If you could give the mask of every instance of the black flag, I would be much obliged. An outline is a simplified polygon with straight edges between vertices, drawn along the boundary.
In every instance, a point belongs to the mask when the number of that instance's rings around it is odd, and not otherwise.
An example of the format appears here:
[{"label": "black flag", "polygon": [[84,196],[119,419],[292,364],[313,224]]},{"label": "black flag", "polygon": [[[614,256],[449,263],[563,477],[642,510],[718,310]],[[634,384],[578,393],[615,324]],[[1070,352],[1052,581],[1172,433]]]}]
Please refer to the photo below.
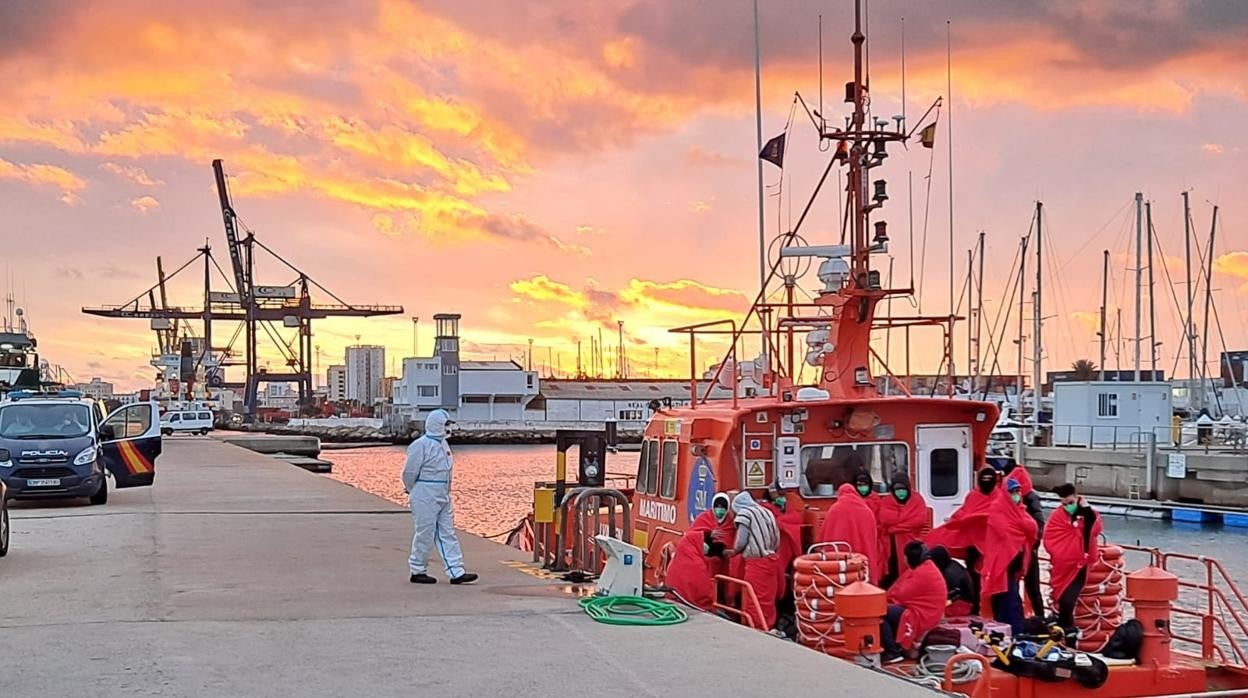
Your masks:
[{"label": "black flag", "polygon": [[764,146],[758,157],[772,163],[778,167],[783,168],[786,134],[782,133],[768,141]]}]

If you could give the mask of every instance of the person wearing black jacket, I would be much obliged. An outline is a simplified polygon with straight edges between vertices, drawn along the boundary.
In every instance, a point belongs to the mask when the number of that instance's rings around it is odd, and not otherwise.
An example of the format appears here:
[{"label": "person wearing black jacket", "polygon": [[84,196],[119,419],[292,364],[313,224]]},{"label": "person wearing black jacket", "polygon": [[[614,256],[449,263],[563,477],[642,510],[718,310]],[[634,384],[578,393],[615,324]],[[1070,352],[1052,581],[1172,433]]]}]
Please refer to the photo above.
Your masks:
[{"label": "person wearing black jacket", "polygon": [[946,615],[952,617],[970,615],[976,594],[970,575],[965,567],[957,561],[953,560],[944,546],[936,546],[931,549],[927,555],[941,572],[944,578],[948,595],[947,600]]}]

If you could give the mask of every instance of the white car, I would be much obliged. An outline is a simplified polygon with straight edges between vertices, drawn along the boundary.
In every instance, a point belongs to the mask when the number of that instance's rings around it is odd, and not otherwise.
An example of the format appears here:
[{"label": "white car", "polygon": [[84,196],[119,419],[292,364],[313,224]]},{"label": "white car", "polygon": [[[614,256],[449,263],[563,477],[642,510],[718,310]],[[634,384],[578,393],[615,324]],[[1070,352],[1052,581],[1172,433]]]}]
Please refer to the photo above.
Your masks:
[{"label": "white car", "polygon": [[204,436],[213,429],[214,422],[212,413],[208,410],[187,410],[185,411],[174,411],[166,412],[161,418],[161,433],[167,436],[178,432],[185,433],[197,433]]}]

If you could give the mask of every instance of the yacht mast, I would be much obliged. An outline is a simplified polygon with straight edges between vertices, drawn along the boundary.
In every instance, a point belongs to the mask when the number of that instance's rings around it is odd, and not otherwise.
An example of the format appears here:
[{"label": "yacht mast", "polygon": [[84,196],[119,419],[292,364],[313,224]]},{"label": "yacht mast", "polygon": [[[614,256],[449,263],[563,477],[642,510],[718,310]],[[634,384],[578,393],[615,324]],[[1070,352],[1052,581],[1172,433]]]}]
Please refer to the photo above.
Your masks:
[{"label": "yacht mast", "polygon": [[1136,242],[1135,291],[1135,326],[1136,330],[1134,356],[1134,381],[1138,383],[1141,379],[1141,347],[1142,325],[1142,277],[1143,213],[1142,209],[1143,203],[1142,193],[1138,192],[1135,194],[1136,210],[1136,227],[1137,231]]},{"label": "yacht mast", "polygon": [[1150,381],[1158,380],[1156,373],[1157,369],[1157,355],[1158,343],[1156,337],[1155,309],[1154,292],[1155,288],[1153,266],[1153,230],[1151,218],[1151,201],[1146,203],[1146,226],[1149,300],[1149,310]]},{"label": "yacht mast", "polygon": [[1022,395],[1024,388],[1024,372],[1023,368],[1024,358],[1023,344],[1024,334],[1025,270],[1028,241],[1028,237],[1024,236],[1021,243],[1020,264],[1018,287],[1018,338],[1016,342],[1018,346],[1017,355],[1017,399],[1018,421],[1022,421],[1023,404]]},{"label": "yacht mast", "polygon": [[976,298],[975,311],[976,315],[975,334],[975,352],[974,375],[972,386],[972,392],[977,388],[982,373],[981,358],[983,315],[983,289],[985,232],[981,230],[979,234],[977,243],[978,277],[976,285]]},{"label": "yacht mast", "polygon": [[1214,205],[1213,210],[1209,242],[1205,256],[1205,308],[1204,327],[1201,338],[1201,358],[1200,367],[1202,402],[1201,408],[1205,407],[1203,397],[1205,389],[1205,382],[1207,375],[1207,363],[1210,309],[1212,301],[1211,275],[1214,256],[1214,249],[1218,210],[1218,206]]},{"label": "yacht mast", "polygon": [[1032,379],[1034,399],[1034,405],[1031,417],[1032,425],[1038,425],[1041,402],[1042,384],[1041,368],[1042,354],[1042,279],[1043,265],[1042,246],[1043,242],[1042,229],[1042,202],[1037,201],[1035,210],[1036,222],[1036,269],[1033,310],[1033,356]]},{"label": "yacht mast", "polygon": [[1106,324],[1107,320],[1107,296],[1110,250],[1103,250],[1102,299],[1100,309],[1099,350],[1099,358],[1100,380],[1105,381],[1106,350],[1107,330]]},{"label": "yacht mast", "polygon": [[[1183,199],[1184,215],[1186,290],[1187,311],[1184,320],[1184,331],[1188,354],[1188,371],[1189,385],[1191,379],[1196,377],[1196,349],[1193,317],[1194,293],[1192,274],[1191,243],[1192,237],[1189,192],[1185,191],[1181,194]],[[1200,390],[1203,399],[1203,385]],[[1189,407],[1192,405],[1189,397]]]}]

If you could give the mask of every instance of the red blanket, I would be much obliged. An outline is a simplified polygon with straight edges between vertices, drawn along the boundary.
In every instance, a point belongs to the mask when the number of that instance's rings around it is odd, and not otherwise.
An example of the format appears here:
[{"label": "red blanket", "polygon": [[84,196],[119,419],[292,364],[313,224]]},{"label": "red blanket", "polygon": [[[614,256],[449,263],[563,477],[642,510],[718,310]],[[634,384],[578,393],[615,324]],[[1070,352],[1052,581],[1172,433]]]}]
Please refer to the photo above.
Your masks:
[{"label": "red blanket", "polygon": [[905,569],[905,563],[902,554],[907,543],[921,539],[929,527],[929,510],[923,497],[916,492],[911,491],[910,495],[904,504],[899,502],[890,494],[879,498],[877,521],[879,536],[879,553],[882,569],[887,570],[891,557],[895,552],[898,561],[897,570]]},{"label": "red blanket", "polygon": [[946,603],[946,588],[943,576],[932,561],[926,560],[914,569],[907,568],[888,591],[888,603],[901,606],[905,609],[901,617],[896,640],[904,649],[910,649],[943,620]]},{"label": "red blanket", "polygon": [[1020,485],[1021,489],[1020,493],[1024,498],[1034,490],[1034,486],[1031,477],[1023,464],[1019,463],[1005,477],[1016,480]]},{"label": "red blanket", "polygon": [[819,538],[820,542],[840,541],[849,544],[851,550],[867,557],[870,564],[872,581],[880,579],[880,570],[879,539],[875,516],[870,507],[858,493],[853,485],[846,483],[838,487],[836,500],[827,513]]},{"label": "red blanket", "polygon": [[703,553],[704,535],[708,528],[698,526],[696,521],[694,526],[688,529],[676,546],[673,557],[667,568],[666,585],[672,589],[687,602],[705,611],[711,611],[713,602],[714,577],[721,562],[718,558],[708,558]]},{"label": "red blanket", "polygon": [[981,596],[985,598],[1008,591],[1008,568],[1011,561],[1021,553],[1023,557],[1021,569],[1025,571],[1029,563],[1031,550],[1038,536],[1038,525],[1026,511],[1022,503],[1014,503],[1003,488],[998,488],[996,496],[989,510],[986,530],[981,540],[975,547],[985,556],[981,573]]},{"label": "red blanket", "polygon": [[928,548],[943,546],[954,556],[964,558],[967,547],[976,547],[986,534],[989,509],[998,490],[994,489],[992,494],[986,495],[976,489],[967,495],[963,503],[945,523],[937,527],[924,538]]},{"label": "red blanket", "polygon": [[1059,597],[1073,581],[1080,571],[1099,558],[1099,543],[1098,538],[1104,528],[1101,519],[1098,515],[1092,525],[1088,550],[1084,549],[1084,521],[1082,517],[1074,518],[1060,507],[1049,517],[1044,530],[1043,545],[1051,560],[1050,583],[1053,598]]},{"label": "red blanket", "polygon": [[784,589],[786,585],[784,577],[796,557],[803,553],[801,546],[801,515],[796,512],[784,512],[773,503],[764,501],[759,504],[772,512],[776,519],[780,532],[780,544],[777,551],[780,577],[780,589]]}]

